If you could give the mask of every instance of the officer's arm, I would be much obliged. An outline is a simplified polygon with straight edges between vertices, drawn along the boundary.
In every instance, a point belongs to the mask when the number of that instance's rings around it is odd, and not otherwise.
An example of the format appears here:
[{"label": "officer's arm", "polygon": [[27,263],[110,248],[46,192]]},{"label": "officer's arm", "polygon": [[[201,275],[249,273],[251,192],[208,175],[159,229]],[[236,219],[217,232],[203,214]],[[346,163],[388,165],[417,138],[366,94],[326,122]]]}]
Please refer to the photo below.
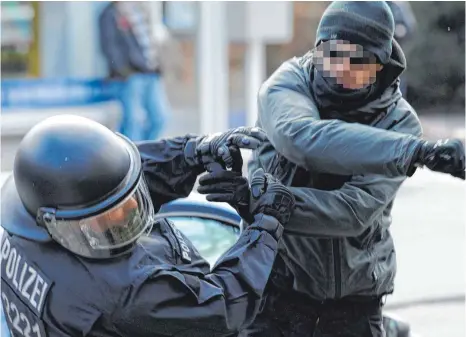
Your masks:
[{"label": "officer's arm", "polygon": [[338,120],[321,120],[316,105],[310,97],[309,81],[306,77],[298,60],[291,60],[283,64],[261,87],[258,98],[259,116],[260,125],[265,131],[268,138],[276,150],[292,162],[308,170],[341,175],[349,175],[369,173],[393,177],[398,176],[406,176],[414,161],[416,155],[422,144],[422,140],[417,137],[379,129],[356,123],[348,123]]},{"label": "officer's arm", "polygon": [[184,148],[187,141],[194,136],[186,136],[154,141],[148,141],[136,143],[141,156],[143,171],[154,204],[157,208],[163,204],[179,198],[187,197],[192,191],[198,175],[205,171],[204,167],[200,166],[192,166],[187,163],[184,156]]},{"label": "officer's arm", "polygon": [[[254,223],[243,232],[239,239],[220,259],[210,274],[204,274],[178,266],[167,266],[163,271],[154,266],[154,273],[138,285],[134,286],[122,295],[120,308],[114,316],[114,324],[122,335],[144,337],[158,335],[195,337],[200,336],[217,336],[235,332],[250,324],[257,315],[264,289],[267,283],[278,248],[277,240],[281,235],[282,227],[275,218],[264,215],[257,215]],[[272,235],[260,228],[275,228]]]}]

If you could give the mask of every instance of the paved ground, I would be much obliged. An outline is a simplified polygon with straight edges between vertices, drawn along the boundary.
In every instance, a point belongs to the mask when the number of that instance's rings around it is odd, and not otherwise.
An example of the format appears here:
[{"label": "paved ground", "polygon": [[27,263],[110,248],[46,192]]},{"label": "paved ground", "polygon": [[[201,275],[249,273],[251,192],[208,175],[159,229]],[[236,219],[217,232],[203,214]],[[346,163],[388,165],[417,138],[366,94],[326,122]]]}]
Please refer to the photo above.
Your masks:
[{"label": "paved ground", "polygon": [[394,295],[388,300],[387,305],[393,307],[395,312],[410,322],[415,330],[425,337],[462,337],[466,335],[464,320],[465,314],[464,298],[465,272],[464,266],[465,228],[465,214],[464,207],[466,200],[464,183],[455,179],[426,171],[419,171],[401,190],[394,206],[392,232],[394,236],[398,259],[398,271]]}]

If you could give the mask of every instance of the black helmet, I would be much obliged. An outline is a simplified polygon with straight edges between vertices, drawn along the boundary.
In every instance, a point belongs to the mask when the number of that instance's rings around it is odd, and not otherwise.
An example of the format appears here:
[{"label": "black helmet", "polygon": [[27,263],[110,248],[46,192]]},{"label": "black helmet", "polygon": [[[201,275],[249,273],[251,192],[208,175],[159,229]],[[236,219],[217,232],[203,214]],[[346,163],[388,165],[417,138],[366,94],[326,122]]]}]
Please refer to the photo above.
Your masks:
[{"label": "black helmet", "polygon": [[28,213],[35,218],[38,225],[44,227],[53,239],[67,249],[78,255],[94,258],[107,258],[122,254],[132,249],[139,237],[150,229],[154,218],[154,212],[147,187],[142,174],[141,159],[137,149],[131,141],[111,131],[102,125],[89,119],[70,115],[62,115],[49,118],[34,126],[23,139],[16,154],[14,165],[14,177],[17,193]]}]

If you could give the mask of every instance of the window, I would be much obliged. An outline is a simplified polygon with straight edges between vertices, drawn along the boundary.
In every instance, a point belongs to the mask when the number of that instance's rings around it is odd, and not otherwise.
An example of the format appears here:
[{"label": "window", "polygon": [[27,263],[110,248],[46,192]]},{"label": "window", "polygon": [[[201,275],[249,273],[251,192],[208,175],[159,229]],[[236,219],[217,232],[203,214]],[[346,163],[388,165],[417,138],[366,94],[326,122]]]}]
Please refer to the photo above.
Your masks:
[{"label": "window", "polygon": [[38,76],[38,28],[37,19],[39,2],[25,1],[1,1],[1,68],[2,78],[21,78],[25,77]]},{"label": "window", "polygon": [[209,262],[212,267],[219,257],[235,243],[240,233],[239,228],[224,223],[216,220],[197,217],[168,217],[176,226],[180,230],[187,236],[198,250],[201,255]]}]

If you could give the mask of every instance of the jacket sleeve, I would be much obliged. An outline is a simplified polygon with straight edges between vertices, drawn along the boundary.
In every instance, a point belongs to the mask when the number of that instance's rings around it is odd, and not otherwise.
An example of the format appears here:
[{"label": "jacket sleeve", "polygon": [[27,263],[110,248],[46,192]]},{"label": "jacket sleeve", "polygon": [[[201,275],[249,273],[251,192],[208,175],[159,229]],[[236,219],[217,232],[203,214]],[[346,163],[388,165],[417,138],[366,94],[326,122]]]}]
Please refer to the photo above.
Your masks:
[{"label": "jacket sleeve", "polygon": [[121,75],[122,75],[123,70],[129,66],[127,63],[123,53],[120,52],[119,47],[120,41],[119,43],[118,35],[116,19],[114,15],[114,11],[110,8],[106,8],[102,13],[99,19],[99,28],[101,49],[107,60],[110,68]]},{"label": "jacket sleeve", "polygon": [[381,175],[368,174],[354,177],[339,190],[327,191],[309,188],[289,187],[296,199],[296,208],[286,230],[290,233],[304,235],[334,237],[351,237],[360,235],[378,218],[393,198],[406,177],[400,177],[388,178]]},{"label": "jacket sleeve", "polygon": [[337,120],[321,120],[315,104],[310,97],[309,82],[305,77],[305,73],[296,58],[283,64],[261,87],[258,98],[259,114],[259,124],[265,131],[274,148],[292,162],[306,169],[340,175],[350,175],[370,173],[375,174],[381,174],[389,177],[406,176],[415,156],[421,145],[421,140],[413,135],[405,135],[400,133],[378,129],[357,123],[348,123]]},{"label": "jacket sleeve", "polygon": [[[262,297],[277,253],[278,245],[276,238],[265,231],[247,227],[239,239],[220,259],[209,274],[203,274],[182,269],[176,266],[157,272],[121,297],[121,305],[114,317],[114,323],[120,334],[128,336],[185,336],[189,337],[222,336],[228,333],[233,333],[252,323],[258,312]],[[275,218],[260,214],[256,219],[255,226],[280,226]]]},{"label": "jacket sleeve", "polygon": [[[307,235],[316,235],[342,237],[358,236],[378,218],[395,196],[406,177],[387,177],[382,175],[367,174],[354,176],[338,190],[327,191],[309,188],[290,187],[296,199],[296,208],[292,218],[286,230],[296,234]],[[411,133],[420,137],[422,133],[420,125],[415,115],[409,114],[408,118],[404,119],[394,127],[400,133]]]},{"label": "jacket sleeve", "polygon": [[153,203],[157,210],[163,204],[179,198],[187,197],[191,192],[197,179],[198,175],[204,172],[204,168],[189,166],[185,160],[184,153],[184,148],[187,141],[194,136],[178,137],[156,141],[150,141],[140,142],[136,144],[141,156],[142,166],[144,175]]}]

